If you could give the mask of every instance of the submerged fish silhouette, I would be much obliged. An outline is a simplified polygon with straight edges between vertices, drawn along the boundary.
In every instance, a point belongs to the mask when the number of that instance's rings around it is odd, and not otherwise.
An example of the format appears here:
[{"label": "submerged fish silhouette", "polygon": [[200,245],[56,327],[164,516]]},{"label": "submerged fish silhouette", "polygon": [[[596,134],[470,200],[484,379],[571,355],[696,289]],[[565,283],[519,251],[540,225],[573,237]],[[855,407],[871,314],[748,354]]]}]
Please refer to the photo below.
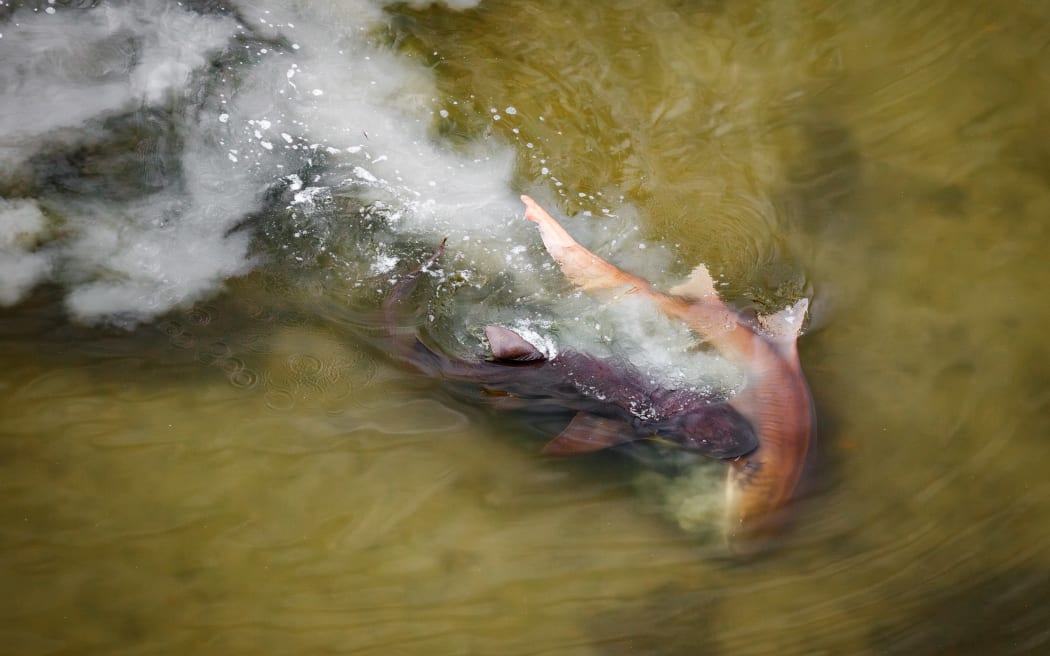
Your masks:
[{"label": "submerged fish silhouette", "polygon": [[484,328],[493,357],[471,361],[445,355],[424,343],[414,328],[400,329],[397,310],[420,277],[443,253],[444,241],[434,255],[415,270],[405,275],[388,294],[384,306],[387,334],[404,361],[422,373],[448,381],[470,383],[480,388],[492,404],[522,408],[541,416],[551,409],[576,412],[568,426],[548,443],[543,452],[554,456],[591,452],[642,439],[656,439],[715,458],[736,458],[753,450],[758,444],[753,428],[733,406],[722,400],[684,390],[672,390],[649,384],[634,368],[570,350],[549,358],[520,335],[499,325]]},{"label": "submerged fish silhouette", "polygon": [[619,290],[649,297],[664,314],[682,322],[726,357],[743,365],[748,380],[743,391],[728,402],[751,424],[760,443],[753,452],[731,461],[726,486],[728,513],[727,532],[730,539],[764,536],[778,530],[784,521],[784,508],[789,504],[798,485],[816,431],[811,396],[801,368],[796,343],[809,302],[805,298],[775,314],[758,318],[758,326],[751,326],[721,300],[705,265],[696,266],[689,281],[662,294],[647,281],[623,271],[578,244],[554,218],[528,196],[520,197],[527,207],[525,218],[538,224],[544,245],[570,281],[586,291]]}]

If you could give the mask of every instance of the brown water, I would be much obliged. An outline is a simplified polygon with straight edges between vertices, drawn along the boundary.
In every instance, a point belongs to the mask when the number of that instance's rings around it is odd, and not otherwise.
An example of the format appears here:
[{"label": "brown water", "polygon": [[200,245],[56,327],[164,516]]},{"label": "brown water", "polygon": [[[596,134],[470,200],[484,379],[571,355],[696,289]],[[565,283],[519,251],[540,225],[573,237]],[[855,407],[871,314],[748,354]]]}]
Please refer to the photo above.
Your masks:
[{"label": "brown water", "polygon": [[683,530],[640,485],[636,466],[615,457],[552,462],[508,419],[496,419],[447,398],[437,384],[413,378],[367,344],[378,301],[328,270],[272,261],[212,298],[129,331],[71,323],[57,288],[47,285],[0,314],[0,644],[11,654],[151,653],[558,654],[1023,654],[1050,650],[1050,478],[1041,471],[1050,455],[1047,245],[1050,241],[1050,11],[1044,3],[909,2],[488,2],[461,13],[440,8],[392,11],[389,35],[404,55],[433,67],[441,95],[461,100],[435,127],[435,139],[458,144],[486,137],[515,145],[519,190],[564,192],[561,212],[595,208],[586,195],[624,196],[647,243],[665,245],[683,265],[706,260],[730,282],[725,295],[741,305],[774,306],[803,292],[815,298],[812,325],[800,344],[820,423],[820,457],[785,541],[760,559],[733,561],[716,542]]}]

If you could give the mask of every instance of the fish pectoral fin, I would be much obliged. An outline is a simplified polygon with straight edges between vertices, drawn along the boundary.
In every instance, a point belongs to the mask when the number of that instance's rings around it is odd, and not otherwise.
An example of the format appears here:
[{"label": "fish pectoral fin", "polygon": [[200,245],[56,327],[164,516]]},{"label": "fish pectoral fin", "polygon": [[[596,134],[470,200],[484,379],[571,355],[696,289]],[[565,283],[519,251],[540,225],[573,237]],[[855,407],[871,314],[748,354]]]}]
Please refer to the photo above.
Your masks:
[{"label": "fish pectoral fin", "polygon": [[489,342],[490,348],[494,358],[499,361],[522,362],[536,362],[546,360],[546,356],[538,349],[515,332],[499,326],[490,325],[485,327],[485,334]]},{"label": "fish pectoral fin", "polygon": [[594,452],[639,439],[632,427],[625,422],[579,411],[562,432],[545,445],[542,453],[546,455],[570,455]]}]

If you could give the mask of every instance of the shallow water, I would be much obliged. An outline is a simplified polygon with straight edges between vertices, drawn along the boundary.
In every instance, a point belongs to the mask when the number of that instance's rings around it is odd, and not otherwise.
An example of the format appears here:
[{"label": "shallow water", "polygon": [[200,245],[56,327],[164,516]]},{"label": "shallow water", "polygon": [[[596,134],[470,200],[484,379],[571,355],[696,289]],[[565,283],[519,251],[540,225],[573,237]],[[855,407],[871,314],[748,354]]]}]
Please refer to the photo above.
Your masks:
[{"label": "shallow water", "polygon": [[[1050,483],[1040,470],[1050,447],[1045,250],[1050,238],[1049,15],[1042,3],[688,2],[483,2],[475,8],[310,2],[99,4],[0,4],[0,195],[0,355],[0,639],[11,653],[1041,654],[1050,644]],[[726,298],[763,312],[808,295],[814,307],[800,350],[818,410],[820,450],[788,533],[767,554],[746,560],[728,556],[716,534],[722,465],[703,463],[679,475],[616,454],[557,461],[537,455],[541,442],[521,417],[492,415],[401,369],[378,344],[379,302],[393,279],[447,235],[450,256],[419,296],[421,322],[449,348],[477,352],[479,327],[492,321],[524,326],[566,345],[603,349],[673,379],[702,372],[710,385],[733,385],[721,362],[696,353],[682,366],[683,336],[629,311],[580,299],[563,286],[513,198],[532,193],[563,214],[581,241],[666,288],[703,260],[723,279]]]}]

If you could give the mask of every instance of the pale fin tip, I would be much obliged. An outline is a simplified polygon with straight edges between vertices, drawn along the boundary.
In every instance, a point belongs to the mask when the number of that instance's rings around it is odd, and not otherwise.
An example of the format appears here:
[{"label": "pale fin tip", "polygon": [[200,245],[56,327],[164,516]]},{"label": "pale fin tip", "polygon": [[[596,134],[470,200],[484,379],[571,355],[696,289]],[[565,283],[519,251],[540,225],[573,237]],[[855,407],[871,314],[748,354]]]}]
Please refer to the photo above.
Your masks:
[{"label": "pale fin tip", "polygon": [[700,300],[714,296],[718,296],[714,286],[714,281],[705,264],[699,264],[693,270],[689,278],[684,282],[669,290],[671,294],[692,299]]},{"label": "pale fin tip", "polygon": [[763,332],[770,338],[777,341],[793,341],[800,337],[809,305],[809,298],[801,298],[797,302],[769,315],[759,316],[757,320]]}]

